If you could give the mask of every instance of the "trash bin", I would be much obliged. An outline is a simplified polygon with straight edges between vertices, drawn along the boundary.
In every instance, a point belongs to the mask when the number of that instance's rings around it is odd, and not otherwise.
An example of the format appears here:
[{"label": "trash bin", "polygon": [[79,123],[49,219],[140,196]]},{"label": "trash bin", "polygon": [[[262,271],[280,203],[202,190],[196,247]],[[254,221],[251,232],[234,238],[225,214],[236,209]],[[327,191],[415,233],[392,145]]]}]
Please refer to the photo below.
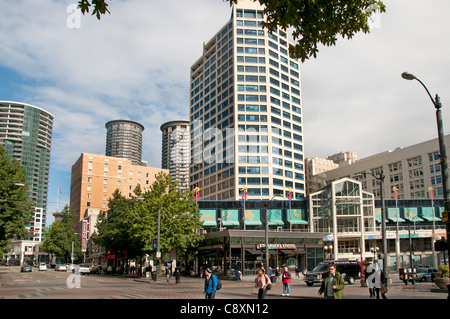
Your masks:
[{"label": "trash bin", "polygon": [[277,280],[277,279],[276,275],[272,275],[270,278],[272,283],[275,284]]}]

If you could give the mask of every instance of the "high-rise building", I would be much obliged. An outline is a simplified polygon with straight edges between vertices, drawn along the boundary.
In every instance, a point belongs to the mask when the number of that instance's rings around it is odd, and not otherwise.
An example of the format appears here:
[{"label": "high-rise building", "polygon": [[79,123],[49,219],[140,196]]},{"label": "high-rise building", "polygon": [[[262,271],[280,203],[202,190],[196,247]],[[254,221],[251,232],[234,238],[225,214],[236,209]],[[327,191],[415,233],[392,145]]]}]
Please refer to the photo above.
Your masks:
[{"label": "high-rise building", "polygon": [[35,204],[35,216],[28,228],[30,234],[33,234],[33,241],[42,241],[42,229],[46,223],[48,186],[49,176],[50,158],[53,124],[54,116],[48,112],[38,107],[24,103],[7,101],[0,101],[0,142],[4,147],[8,156],[17,159],[26,169],[28,188],[27,192],[29,197]]},{"label": "high-rise building", "polygon": [[162,132],[162,149],[161,168],[170,170],[168,171],[173,180],[177,182],[177,188],[183,190],[189,187],[189,174],[190,152],[190,146],[189,121],[185,120],[181,120],[179,121],[171,121],[163,124],[160,128]]},{"label": "high-rise building", "polygon": [[108,156],[82,153],[78,160],[72,165],[70,201],[70,207],[79,217],[80,221],[84,219],[86,214],[89,210],[108,211],[108,200],[112,195],[116,189],[119,189],[122,195],[126,197],[131,197],[136,186],[139,184],[143,191],[147,191],[151,185],[156,179],[157,173],[162,172],[168,174],[168,170],[137,165],[133,165],[130,159],[112,157]]},{"label": "high-rise building", "polygon": [[203,43],[203,54],[190,68],[190,123],[191,145],[190,190],[200,188],[200,199],[213,200],[240,199],[243,187],[247,189],[248,199],[270,199],[276,195],[284,197],[288,190],[292,189],[294,199],[302,199],[305,193],[303,135],[300,73],[298,60],[290,57],[288,51],[290,42],[286,30],[279,28],[270,32],[261,25],[264,20],[263,6],[250,0],[240,0],[232,9],[231,19],[210,39]]},{"label": "high-rise building", "polygon": [[142,158],[142,134],[144,130],[144,126],[137,122],[125,119],[108,121],[105,126],[107,130],[106,141],[106,151],[105,155],[114,157],[130,159],[133,165],[143,165]]}]

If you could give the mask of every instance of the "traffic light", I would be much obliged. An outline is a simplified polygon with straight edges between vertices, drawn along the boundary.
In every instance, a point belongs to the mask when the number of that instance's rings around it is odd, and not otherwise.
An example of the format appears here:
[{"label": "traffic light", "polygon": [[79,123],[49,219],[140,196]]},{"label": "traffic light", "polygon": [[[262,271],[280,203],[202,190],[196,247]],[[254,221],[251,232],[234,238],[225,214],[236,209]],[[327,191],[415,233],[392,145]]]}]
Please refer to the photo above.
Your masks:
[{"label": "traffic light", "polygon": [[158,239],[157,237],[153,237],[152,240],[152,248],[157,248]]},{"label": "traffic light", "polygon": [[447,240],[443,239],[441,240],[439,240],[435,241],[434,245],[435,251],[446,251],[448,249],[448,245]]}]

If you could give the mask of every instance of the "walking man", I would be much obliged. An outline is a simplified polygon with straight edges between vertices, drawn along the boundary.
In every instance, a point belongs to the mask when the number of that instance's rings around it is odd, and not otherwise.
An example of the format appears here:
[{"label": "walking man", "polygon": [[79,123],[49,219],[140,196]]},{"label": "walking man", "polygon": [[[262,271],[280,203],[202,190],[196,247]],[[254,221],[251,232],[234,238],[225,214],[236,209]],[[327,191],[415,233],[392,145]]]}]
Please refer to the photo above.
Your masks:
[{"label": "walking man", "polygon": [[217,283],[218,283],[216,275],[212,274],[212,271],[208,268],[206,268],[204,272],[205,276],[205,283],[204,287],[205,299],[215,299],[215,294],[217,290]]},{"label": "walking man", "polygon": [[318,292],[319,295],[324,294],[325,298],[330,299],[342,299],[345,286],[345,282],[341,274],[336,271],[336,264],[329,264],[328,267],[329,271],[323,276],[323,280],[320,288]]}]

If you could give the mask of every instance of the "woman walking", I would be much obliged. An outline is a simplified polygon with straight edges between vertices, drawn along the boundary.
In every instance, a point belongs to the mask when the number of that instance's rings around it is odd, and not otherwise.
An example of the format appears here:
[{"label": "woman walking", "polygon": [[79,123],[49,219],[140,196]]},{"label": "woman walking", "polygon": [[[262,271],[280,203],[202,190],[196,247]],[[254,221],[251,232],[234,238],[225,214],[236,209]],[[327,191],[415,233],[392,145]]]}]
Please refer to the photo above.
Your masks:
[{"label": "woman walking", "polygon": [[255,286],[252,291],[253,294],[256,288],[258,288],[258,299],[265,299],[266,294],[269,286],[271,283],[269,276],[265,273],[265,269],[261,268],[258,275],[255,279]]}]

